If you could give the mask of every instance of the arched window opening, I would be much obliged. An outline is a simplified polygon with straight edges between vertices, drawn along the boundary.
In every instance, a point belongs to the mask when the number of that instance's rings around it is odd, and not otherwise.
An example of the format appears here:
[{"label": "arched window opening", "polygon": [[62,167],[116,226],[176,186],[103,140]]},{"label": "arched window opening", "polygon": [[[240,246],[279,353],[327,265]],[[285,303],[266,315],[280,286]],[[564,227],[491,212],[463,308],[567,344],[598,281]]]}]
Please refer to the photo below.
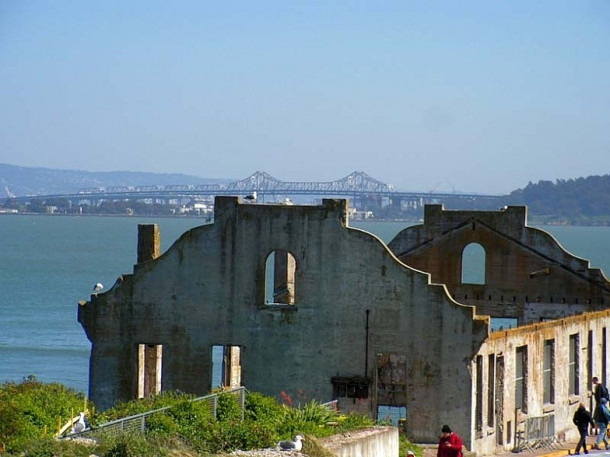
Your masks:
[{"label": "arched window opening", "polygon": [[485,284],[485,272],[486,254],[484,249],[479,243],[469,243],[464,249],[462,255],[462,283],[467,284]]},{"label": "arched window opening", "polygon": [[295,283],[296,261],[294,257],[290,252],[283,250],[273,250],[267,258],[265,268],[266,275],[265,282],[265,302],[268,304],[285,304],[294,305],[295,291]]}]

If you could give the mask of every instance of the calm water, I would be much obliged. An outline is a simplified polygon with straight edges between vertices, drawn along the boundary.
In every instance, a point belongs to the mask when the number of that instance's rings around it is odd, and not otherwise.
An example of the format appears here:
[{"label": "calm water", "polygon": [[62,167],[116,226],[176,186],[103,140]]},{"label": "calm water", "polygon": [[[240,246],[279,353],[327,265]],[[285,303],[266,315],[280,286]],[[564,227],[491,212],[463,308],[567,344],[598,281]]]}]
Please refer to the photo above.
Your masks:
[{"label": "calm water", "polygon": [[[59,382],[83,392],[87,392],[90,345],[77,319],[77,303],[89,299],[93,285],[99,281],[109,289],[120,274],[131,273],[136,260],[137,228],[138,223],[158,223],[161,232],[162,250],[166,251],[183,232],[202,223],[200,219],[191,218],[81,217],[0,215],[0,383],[7,381],[19,382],[31,373],[43,382]],[[556,237],[566,249],[578,256],[591,260],[591,265],[610,273],[610,227],[543,227]],[[350,225],[373,232],[386,242],[408,224],[393,222],[354,222]]]}]

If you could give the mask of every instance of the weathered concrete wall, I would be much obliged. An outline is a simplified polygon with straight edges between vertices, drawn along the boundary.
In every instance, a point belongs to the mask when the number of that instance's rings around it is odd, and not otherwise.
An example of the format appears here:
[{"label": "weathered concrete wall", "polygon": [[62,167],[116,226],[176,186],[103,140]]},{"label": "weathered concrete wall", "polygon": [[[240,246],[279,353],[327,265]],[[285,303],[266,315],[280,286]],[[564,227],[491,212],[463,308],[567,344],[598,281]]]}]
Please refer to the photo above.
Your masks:
[{"label": "weathered concrete wall", "polygon": [[399,438],[398,429],[394,427],[377,427],[374,429],[368,429],[337,435],[322,441],[326,448],[332,452],[338,457],[399,457]]},{"label": "weathered concrete wall", "polygon": [[[425,209],[424,224],[407,228],[398,234],[388,245],[400,260],[413,267],[430,273],[433,282],[445,284],[451,295],[459,302],[476,306],[477,314],[495,317],[517,317],[520,324],[564,317],[575,313],[605,309],[610,303],[610,284],[599,269],[589,268],[589,262],[565,251],[557,241],[545,231],[526,226],[526,207],[511,207],[498,211],[446,211],[439,205],[428,205]],[[468,284],[462,282],[463,254],[464,248],[472,243],[480,245],[485,250],[485,271],[484,284]]]},{"label": "weathered concrete wall", "polygon": [[[254,391],[279,397],[283,392],[294,399],[327,401],[333,398],[332,377],[357,376],[372,380],[376,374],[376,354],[395,354],[405,358],[407,381],[405,397],[410,419],[406,429],[411,440],[436,443],[439,424],[450,422],[458,429],[469,430],[472,399],[470,361],[488,334],[488,320],[475,317],[473,308],[459,304],[449,297],[444,286],[430,284],[429,275],[406,266],[374,235],[348,227],[346,200],[325,200],[321,206],[297,206],[242,204],[238,198],[217,197],[214,223],[192,229],[181,236],[168,251],[151,261],[135,265],[133,274],[122,276],[110,291],[92,296],[91,301],[79,307],[79,319],[92,343],[90,370],[90,398],[103,410],[118,401],[134,398],[137,392],[138,344],[162,345],[162,387],[205,395],[211,386],[212,345],[231,345],[240,347],[242,385]],[[294,305],[267,304],[265,297],[265,268],[267,256],[278,249],[287,251],[295,258]],[[374,412],[373,391],[366,397],[352,400]]]},{"label": "weathered concrete wall", "polygon": [[[516,446],[516,433],[523,430],[526,418],[531,417],[546,416],[554,422],[555,436],[561,436],[577,442],[578,433],[572,422],[572,417],[579,403],[584,401],[590,411],[593,405],[591,398],[591,378],[596,375],[606,384],[608,380],[607,338],[610,321],[610,310],[606,310],[492,333],[479,352],[482,369],[480,373],[482,377],[480,398],[481,404],[477,409],[476,374],[473,384],[473,434],[475,438],[474,450],[481,455],[495,454],[498,449],[510,450]],[[526,395],[524,408],[517,408],[515,402],[517,373],[516,349],[526,347],[527,359],[525,370]],[[552,391],[549,401],[545,401],[545,373],[544,354],[544,342],[552,342],[554,349],[551,371],[548,375],[552,380],[549,386]],[[570,337],[575,338],[577,344],[576,351],[570,349]],[[570,376],[577,376],[576,384],[570,388]],[[477,410],[479,410],[481,428],[477,431]],[[503,359],[504,369],[498,372],[499,359]],[[474,374],[477,370],[474,357],[472,369]]]}]

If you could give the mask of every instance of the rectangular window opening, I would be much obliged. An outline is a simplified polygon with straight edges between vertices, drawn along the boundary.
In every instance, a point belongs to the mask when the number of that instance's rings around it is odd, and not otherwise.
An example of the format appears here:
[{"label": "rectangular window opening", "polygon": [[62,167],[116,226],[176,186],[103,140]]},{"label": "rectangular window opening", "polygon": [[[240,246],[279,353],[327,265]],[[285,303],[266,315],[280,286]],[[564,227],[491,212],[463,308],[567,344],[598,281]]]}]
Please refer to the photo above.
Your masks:
[{"label": "rectangular window opening", "polygon": [[395,427],[399,427],[407,417],[407,408],[404,406],[393,406],[379,405],[377,409],[377,413],[378,423],[384,423]]},{"label": "rectangular window opening", "polygon": [[240,346],[224,345],[212,345],[212,388],[222,388],[233,389],[241,386],[241,350]]},{"label": "rectangular window opening", "polygon": [[162,345],[148,344],[138,344],[138,398],[143,398],[160,393],[161,389],[162,359]]},{"label": "rectangular window opening", "polygon": [[527,413],[527,401],[528,361],[527,346],[521,346],[516,349],[515,358],[516,356],[515,389],[515,407],[521,409],[522,413]]},{"label": "rectangular window opening", "polygon": [[544,340],[543,369],[543,402],[546,404],[551,404],[555,403],[555,339]]},{"label": "rectangular window opening", "polygon": [[569,336],[569,395],[578,395],[580,390],[579,383],[579,334],[573,334]]},{"label": "rectangular window opening", "polygon": [[475,428],[477,432],[481,432],[483,423],[483,358],[482,356],[478,355],[476,358],[476,382],[475,417]]},{"label": "rectangular window opening", "polygon": [[602,336],[601,371],[601,378],[603,385],[607,385],[607,379],[606,375],[607,367],[607,336],[606,327],[602,327]]},{"label": "rectangular window opening", "polygon": [[494,409],[495,401],[495,355],[491,353],[488,357],[488,363],[487,398],[487,424],[489,428],[494,427],[494,423],[495,413]]},{"label": "rectangular window opening", "polygon": [[518,327],[518,318],[496,318],[492,317],[490,323],[490,330],[492,331],[505,330]]}]

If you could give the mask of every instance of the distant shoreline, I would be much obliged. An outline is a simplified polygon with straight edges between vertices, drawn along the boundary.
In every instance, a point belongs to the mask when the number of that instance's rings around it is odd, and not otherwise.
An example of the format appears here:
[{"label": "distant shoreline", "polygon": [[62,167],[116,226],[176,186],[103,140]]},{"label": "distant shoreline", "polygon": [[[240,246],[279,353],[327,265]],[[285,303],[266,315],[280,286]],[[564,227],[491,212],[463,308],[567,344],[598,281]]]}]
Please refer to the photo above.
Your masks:
[{"label": "distant shoreline", "polygon": [[[182,219],[195,220],[199,219],[204,223],[209,223],[213,222],[213,218],[204,218],[200,216],[181,214],[183,215],[146,215],[130,214],[94,214],[90,213],[82,214],[75,214],[55,213],[51,214],[31,212],[21,212],[13,213],[0,211],[0,216],[32,216],[55,217],[108,217],[131,218],[168,219]],[[564,226],[587,227],[606,227],[610,226],[610,222],[606,220],[596,221],[587,224],[577,223],[565,220],[561,221],[545,220],[549,217],[530,216],[528,218],[528,226],[536,225],[549,226]],[[370,218],[368,219],[350,219],[350,221],[365,222],[377,222],[381,223],[388,222],[423,223],[423,219],[416,219],[412,218],[404,219],[388,219]]]}]

